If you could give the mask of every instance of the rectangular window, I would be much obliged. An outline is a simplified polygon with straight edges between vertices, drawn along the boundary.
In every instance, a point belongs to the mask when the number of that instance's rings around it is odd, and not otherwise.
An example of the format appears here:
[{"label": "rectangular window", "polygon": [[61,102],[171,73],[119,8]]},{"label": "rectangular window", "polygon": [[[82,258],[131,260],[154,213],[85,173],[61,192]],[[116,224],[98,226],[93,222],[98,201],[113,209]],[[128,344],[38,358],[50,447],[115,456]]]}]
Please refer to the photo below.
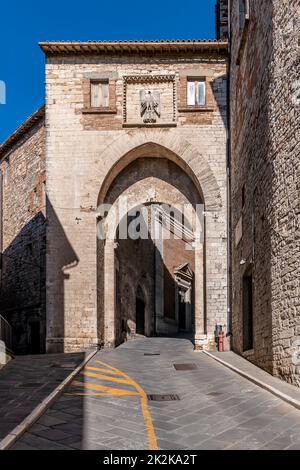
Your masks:
[{"label": "rectangular window", "polygon": [[249,0],[239,0],[239,24],[240,30],[241,32],[244,28],[246,20],[249,20]]},{"label": "rectangular window", "polygon": [[243,280],[243,347],[244,351],[253,349],[253,278],[252,273],[250,274],[244,275]]},{"label": "rectangular window", "polygon": [[101,81],[92,81],[91,84],[91,107],[101,108],[104,107],[109,107],[109,85],[108,80],[103,80]]},{"label": "rectangular window", "polygon": [[5,162],[4,177],[4,182],[6,185],[9,181],[10,175],[10,158],[8,157],[6,157],[4,161]]},{"label": "rectangular window", "polygon": [[205,105],[206,101],[206,96],[205,98],[206,92],[205,81],[203,80],[188,80],[187,85],[187,104],[193,106],[201,106]]},{"label": "rectangular window", "polygon": [[244,208],[245,204],[245,185],[243,185],[242,190],[242,208]]}]

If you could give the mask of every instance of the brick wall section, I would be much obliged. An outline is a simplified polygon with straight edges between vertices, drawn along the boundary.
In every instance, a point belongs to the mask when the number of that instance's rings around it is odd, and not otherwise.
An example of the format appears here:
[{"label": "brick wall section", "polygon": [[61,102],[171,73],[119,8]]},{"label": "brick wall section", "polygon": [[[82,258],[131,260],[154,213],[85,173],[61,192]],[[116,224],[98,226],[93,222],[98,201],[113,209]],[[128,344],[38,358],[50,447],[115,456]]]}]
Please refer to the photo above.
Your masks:
[{"label": "brick wall section", "polygon": [[[240,38],[238,24],[238,0],[233,0],[231,10],[232,37],[231,42],[231,91],[232,181],[231,208],[232,212],[233,319],[233,348],[264,369],[292,383],[300,385],[299,368],[292,360],[294,350],[293,343],[300,338],[300,274],[299,213],[300,209],[299,190],[300,163],[299,158],[299,133],[300,115],[296,97],[297,85],[296,71],[299,66],[299,0],[262,2],[258,0],[250,1],[250,20],[245,38],[244,50],[239,51]],[[241,282],[244,271],[252,267],[254,277],[254,350],[243,353],[242,286]],[[234,239],[236,226],[241,216],[243,223],[243,236],[237,247]],[[245,189],[245,205],[242,209],[242,192],[243,184]],[[246,260],[246,265],[239,265],[242,259]],[[236,64],[239,55],[240,65]]]},{"label": "brick wall section", "polygon": [[[95,208],[102,183],[112,170],[117,161],[134,148],[148,142],[155,142],[180,154],[199,176],[203,183],[207,200],[206,232],[207,236],[206,255],[206,288],[207,330],[212,333],[216,322],[227,322],[226,194],[226,63],[224,59],[207,57],[195,54],[191,57],[141,56],[72,56],[48,57],[46,65],[46,112],[47,132],[46,141],[48,209],[47,291],[48,337],[48,350],[76,350],[101,340],[98,336],[100,320],[97,315],[97,273]],[[197,76],[208,76],[212,83],[214,110],[197,113],[180,113],[176,108],[176,127],[151,129],[123,128],[123,76],[146,74],[174,74],[178,94],[180,76],[190,75],[191,71]],[[101,114],[83,114],[84,102],[83,81],[91,73],[113,76],[116,82],[116,113],[111,115]]]},{"label": "brick wall section", "polygon": [[1,156],[0,168],[2,172],[2,224],[3,248],[0,297],[1,313],[9,322],[13,329],[13,347],[15,353],[32,353],[31,322],[40,322],[40,352],[44,352],[46,323],[45,312],[45,251],[46,247],[45,232],[45,204],[44,200],[45,174],[45,131],[43,118],[20,139],[16,142],[12,148]]}]

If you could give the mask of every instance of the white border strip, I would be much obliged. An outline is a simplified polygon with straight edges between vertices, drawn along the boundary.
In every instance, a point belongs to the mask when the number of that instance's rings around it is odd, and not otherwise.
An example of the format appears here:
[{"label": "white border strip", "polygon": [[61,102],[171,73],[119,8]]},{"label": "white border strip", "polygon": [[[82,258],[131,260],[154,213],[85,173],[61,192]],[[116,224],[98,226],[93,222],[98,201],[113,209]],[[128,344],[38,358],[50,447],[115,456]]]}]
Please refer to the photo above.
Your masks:
[{"label": "white border strip", "polygon": [[258,379],[236,367],[227,362],[212,354],[207,351],[203,350],[203,352],[207,355],[238,374],[264,389],[288,403],[292,406],[299,410],[300,410],[300,401],[293,398],[274,387]]},{"label": "white border strip", "polygon": [[98,349],[89,354],[77,368],[68,375],[44,400],[35,408],[33,410],[29,415],[4,438],[0,442],[0,450],[5,450],[10,448],[40,417],[50,406],[53,402],[62,392],[70,383],[74,378],[86,364],[98,351]]}]

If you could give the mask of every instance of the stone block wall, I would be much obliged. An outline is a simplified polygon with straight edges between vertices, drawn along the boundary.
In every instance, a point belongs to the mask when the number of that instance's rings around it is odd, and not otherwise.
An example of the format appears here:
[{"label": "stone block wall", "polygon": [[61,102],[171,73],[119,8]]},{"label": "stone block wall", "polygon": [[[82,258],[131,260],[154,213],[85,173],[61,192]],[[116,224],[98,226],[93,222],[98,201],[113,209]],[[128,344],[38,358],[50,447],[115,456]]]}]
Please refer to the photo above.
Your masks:
[{"label": "stone block wall", "polygon": [[[300,209],[299,190],[300,163],[299,156],[299,82],[297,76],[299,65],[299,0],[262,2],[258,0],[250,1],[249,19],[241,32],[239,26],[239,0],[232,0],[231,5],[231,127],[231,169],[232,185],[231,202],[232,224],[233,315],[233,349],[264,369],[292,383],[299,385],[299,369],[295,354],[299,337],[300,315],[300,268],[299,213]],[[252,351],[244,351],[243,340],[243,300],[242,277],[251,270],[253,275],[253,324],[254,342]]]},{"label": "stone block wall", "polygon": [[13,336],[13,352],[18,353],[45,352],[46,319],[45,304],[45,262],[46,240],[45,207],[45,131],[43,117],[28,130],[28,131],[6,150],[1,153],[0,169],[2,174],[1,181],[1,212],[2,258],[0,274],[0,303],[1,315],[5,317],[12,326]]}]

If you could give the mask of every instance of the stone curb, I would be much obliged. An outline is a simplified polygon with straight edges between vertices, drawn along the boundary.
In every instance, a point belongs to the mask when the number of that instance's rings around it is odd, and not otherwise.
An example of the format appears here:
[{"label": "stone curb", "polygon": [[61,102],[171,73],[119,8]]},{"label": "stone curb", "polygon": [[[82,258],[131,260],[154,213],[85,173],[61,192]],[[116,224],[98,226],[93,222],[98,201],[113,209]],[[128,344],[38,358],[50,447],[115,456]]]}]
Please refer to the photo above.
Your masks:
[{"label": "stone curb", "polygon": [[236,367],[225,361],[215,356],[207,351],[203,350],[203,352],[207,355],[238,374],[252,382],[262,388],[268,391],[277,397],[280,398],[292,406],[299,410],[300,410],[300,401],[297,400],[284,393],[272,386],[258,379]]},{"label": "stone curb", "polygon": [[74,378],[86,364],[98,351],[98,349],[89,354],[83,361],[80,365],[75,368],[63,381],[37,406],[33,410],[21,423],[17,426],[4,438],[0,442],[0,450],[6,450],[10,448],[40,417],[50,406],[53,402],[62,392],[70,383]]}]

